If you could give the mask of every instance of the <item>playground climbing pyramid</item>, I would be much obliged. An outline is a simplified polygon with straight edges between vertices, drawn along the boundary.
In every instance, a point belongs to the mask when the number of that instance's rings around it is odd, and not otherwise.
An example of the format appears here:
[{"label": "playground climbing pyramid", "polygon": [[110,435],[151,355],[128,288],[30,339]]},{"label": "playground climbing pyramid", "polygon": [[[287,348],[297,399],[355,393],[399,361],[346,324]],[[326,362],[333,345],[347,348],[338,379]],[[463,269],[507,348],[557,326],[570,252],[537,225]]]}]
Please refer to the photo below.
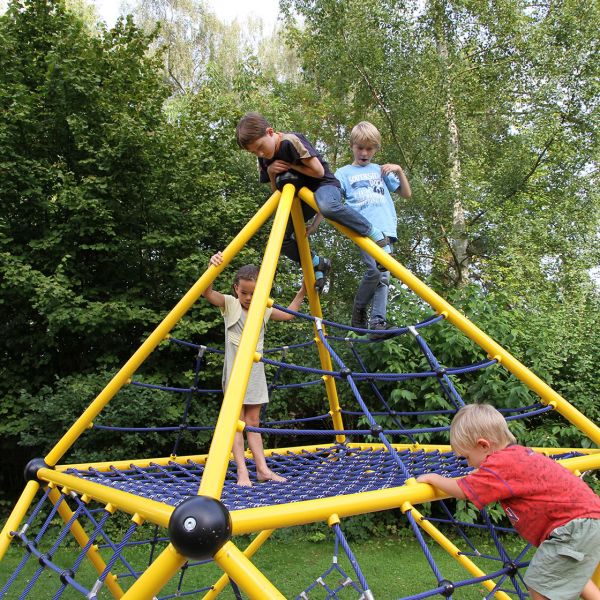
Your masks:
[{"label": "playground climbing pyramid", "polygon": [[[269,198],[223,252],[223,264],[211,265],[46,455],[30,462],[25,469],[26,485],[0,536],[0,557],[3,561],[0,598],[39,598],[41,589],[51,598],[124,598],[130,600],[191,596],[215,599],[228,585],[237,598],[285,598],[274,579],[256,567],[252,557],[277,529],[320,522],[331,530],[335,545],[333,565],[314,574],[294,593],[296,598],[371,598],[376,597],[343,532],[344,521],[352,516],[398,508],[423,551],[424,563],[431,572],[429,587],[404,593],[390,590],[391,598],[448,597],[471,585],[491,598],[527,598],[521,575],[527,564],[527,548],[507,550],[502,537],[508,533],[484,512],[477,531],[486,531],[496,553],[486,557],[474,547],[469,534],[473,524],[458,521],[441,493],[415,480],[420,474],[436,472],[459,478],[471,471],[465,460],[453,454],[448,444],[448,420],[465,403],[455,383],[462,376],[486,369],[501,369],[522,381],[536,398],[535,403],[503,410],[508,420],[524,420],[553,412],[576,427],[592,445],[600,446],[600,428],[376,244],[332,222],[335,227],[378,261],[433,311],[422,321],[399,327],[390,334],[411,338],[428,366],[421,372],[370,373],[357,348],[369,340],[350,335],[353,328],[322,315],[301,207],[303,201],[316,208],[312,192],[288,184]],[[109,402],[119,402],[118,391],[134,382],[139,367],[165,340],[189,350],[195,361],[194,379],[188,390],[176,390],[192,400],[198,392],[198,374],[211,347],[170,338],[172,329],[255,234],[273,216],[271,230],[240,344],[216,422],[209,425],[213,437],[207,455],[177,456],[176,446],[171,456],[78,464],[60,463],[75,443],[95,426]],[[287,422],[253,429],[265,435],[316,437],[315,444],[265,450],[270,469],[286,476],[286,483],[270,482],[247,489],[236,485],[231,469],[231,452],[235,433],[245,427],[238,419],[253,362],[260,360],[277,372],[293,372],[299,383],[273,383],[272,388],[318,386],[324,398],[322,421]],[[288,219],[293,221],[309,303],[308,314],[293,313],[307,326],[307,346],[316,358],[311,366],[296,364],[287,347],[283,353],[255,352],[265,308],[273,303],[269,297]],[[438,385],[443,402],[437,411],[400,411],[379,392],[382,382],[402,386],[404,381],[428,377]],[[483,354],[469,365],[441,365],[423,333],[443,322],[459,329]],[[582,448],[538,448],[577,474],[600,469],[600,449]],[[464,578],[449,578],[436,563],[428,547],[433,542],[454,557],[463,569]],[[207,563],[215,563],[223,574],[217,580],[197,576]],[[438,509],[427,517],[416,506],[432,502]],[[6,557],[18,553],[14,569],[4,569]],[[352,407],[341,406],[339,389],[352,399]],[[240,535],[255,536],[245,549],[240,549]],[[464,547],[458,548],[446,533],[454,530]],[[426,433],[444,443],[419,443]],[[195,430],[183,420],[173,430]],[[140,546],[149,550],[140,563]]]}]

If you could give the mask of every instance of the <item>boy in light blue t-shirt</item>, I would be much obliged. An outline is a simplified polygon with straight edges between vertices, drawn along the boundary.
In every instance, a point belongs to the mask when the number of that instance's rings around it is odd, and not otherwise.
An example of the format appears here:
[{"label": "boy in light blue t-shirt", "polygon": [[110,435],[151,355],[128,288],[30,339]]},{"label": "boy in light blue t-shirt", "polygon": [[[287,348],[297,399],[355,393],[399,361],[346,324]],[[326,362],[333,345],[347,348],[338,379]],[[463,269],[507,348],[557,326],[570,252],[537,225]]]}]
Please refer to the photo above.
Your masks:
[{"label": "boy in light blue t-shirt", "polygon": [[[396,164],[377,165],[371,162],[374,155],[381,147],[381,136],[376,127],[367,121],[359,122],[351,131],[350,143],[354,159],[353,163],[336,170],[335,175],[340,182],[345,203],[365,217],[376,229],[381,230],[388,240],[390,247],[397,239],[397,218],[393,200],[390,193],[398,191],[403,198],[411,198],[411,187],[401,167]],[[367,267],[355,297],[352,318],[352,327],[368,328],[381,331],[370,334],[370,339],[384,339],[388,336],[384,331],[387,327],[386,317],[390,275],[389,271],[381,271],[375,259],[361,249],[362,258]],[[368,323],[368,310],[371,305],[371,315]]]}]

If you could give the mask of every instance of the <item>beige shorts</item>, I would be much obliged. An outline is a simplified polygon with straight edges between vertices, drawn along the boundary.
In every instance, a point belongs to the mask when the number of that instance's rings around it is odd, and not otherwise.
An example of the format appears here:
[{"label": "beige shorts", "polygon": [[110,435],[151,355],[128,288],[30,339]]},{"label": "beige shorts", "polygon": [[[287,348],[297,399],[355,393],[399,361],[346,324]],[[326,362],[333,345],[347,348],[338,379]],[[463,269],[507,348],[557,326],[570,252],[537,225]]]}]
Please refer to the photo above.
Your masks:
[{"label": "beige shorts", "polygon": [[600,561],[600,519],[583,518],[571,521],[553,530],[549,538],[540,545],[532,559],[524,578],[526,585],[551,600],[578,600],[581,592],[593,574]]}]

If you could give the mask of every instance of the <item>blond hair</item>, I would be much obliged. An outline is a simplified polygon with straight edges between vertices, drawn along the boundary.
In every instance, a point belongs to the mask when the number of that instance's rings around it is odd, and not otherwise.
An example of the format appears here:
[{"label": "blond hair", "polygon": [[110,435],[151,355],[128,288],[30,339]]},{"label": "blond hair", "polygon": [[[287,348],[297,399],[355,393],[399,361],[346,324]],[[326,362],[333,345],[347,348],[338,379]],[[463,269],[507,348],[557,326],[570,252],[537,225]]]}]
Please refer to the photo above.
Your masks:
[{"label": "blond hair", "polygon": [[371,123],[367,121],[363,121],[355,125],[350,134],[350,142],[351,146],[356,144],[359,145],[372,145],[379,149],[381,148],[381,135],[377,128]]},{"label": "blond hair", "polygon": [[494,449],[501,449],[510,444],[516,443],[516,439],[510,431],[503,415],[495,408],[488,404],[471,404],[462,407],[453,418],[450,430],[450,442],[453,450],[459,454],[464,450],[469,450],[477,446],[477,440],[481,438],[488,440],[492,445]]}]

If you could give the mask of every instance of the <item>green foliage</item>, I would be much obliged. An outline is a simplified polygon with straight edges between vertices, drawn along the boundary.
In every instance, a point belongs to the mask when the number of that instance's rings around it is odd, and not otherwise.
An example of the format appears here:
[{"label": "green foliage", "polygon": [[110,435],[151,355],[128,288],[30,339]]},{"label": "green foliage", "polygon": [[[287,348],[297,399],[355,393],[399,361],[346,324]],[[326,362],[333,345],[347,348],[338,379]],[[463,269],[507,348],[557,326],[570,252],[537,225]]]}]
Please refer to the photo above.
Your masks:
[{"label": "green foliage", "polygon": [[[222,26],[195,1],[185,1],[167,28],[168,1],[143,3],[135,18],[121,19],[112,30],[94,29],[89,16],[78,3],[75,15],[59,0],[12,1],[0,21],[0,301],[4,317],[0,323],[0,446],[6,458],[0,481],[11,496],[21,489],[21,469],[30,457],[44,454],[197,279],[215,250],[224,248],[255,212],[269,191],[257,183],[255,158],[235,147],[234,125],[246,110],[262,111],[278,130],[302,131],[321,148],[334,168],[349,161],[348,133],[357,120],[370,119],[382,130],[384,143],[376,161],[401,163],[409,172],[414,198],[398,202],[399,230],[396,256],[592,420],[600,423],[599,385],[595,372],[600,296],[589,271],[598,264],[597,108],[598,7],[575,0],[557,5],[431,1],[420,5],[399,0],[281,2],[289,17],[293,8],[305,19],[303,28],[289,19],[278,34],[257,44],[239,28]],[[320,298],[325,316],[349,323],[353,298],[363,267],[355,247],[324,223],[310,243],[334,261],[329,291]],[[98,424],[163,426],[181,420],[182,398],[125,387],[98,417]],[[128,434],[110,438],[90,429],[68,456],[75,461],[170,453],[174,436]],[[533,393],[498,366],[455,382],[463,398],[511,407],[534,402]],[[361,349],[370,371],[418,371],[430,368],[410,337],[402,338]],[[164,343],[146,362],[138,378],[151,383],[187,386],[193,378],[190,356]],[[416,379],[378,386],[396,411],[449,407],[436,382]],[[467,338],[445,323],[420,331],[443,365],[457,366],[485,358]],[[223,344],[223,323],[218,311],[201,299],[177,325],[172,335],[214,346]],[[312,416],[328,410],[322,386],[276,392],[269,406],[268,419]],[[555,415],[547,414],[531,430],[515,423],[514,430],[523,444],[571,446],[590,443]],[[430,314],[401,284],[392,282],[388,320],[395,325],[414,324]],[[260,263],[269,227],[257,234],[214,286],[227,292],[234,270],[246,262]],[[281,258],[272,296],[285,305],[300,284],[297,266]],[[461,235],[466,239],[472,285],[454,290],[456,260],[449,249]],[[285,323],[268,327],[268,347],[307,340],[306,325]],[[459,138],[460,177],[457,188],[451,180],[448,99],[452,101]],[[193,401],[190,424],[214,423],[220,400],[217,395]],[[210,356],[200,383],[219,389],[222,359]],[[356,524],[356,537],[380,534],[393,524],[368,517]],[[210,434],[184,435],[181,452],[205,451]],[[465,231],[456,231],[453,210],[458,201],[466,213]],[[318,366],[313,349],[293,355],[295,362]],[[419,424],[446,425],[449,418],[438,414]],[[367,384],[360,387],[371,406],[377,402]],[[355,407],[349,393],[339,393],[343,407]],[[341,358],[354,368],[353,352],[343,348]],[[348,426],[364,426],[364,420],[348,418]],[[159,11],[163,22],[158,30],[153,26]]]}]

